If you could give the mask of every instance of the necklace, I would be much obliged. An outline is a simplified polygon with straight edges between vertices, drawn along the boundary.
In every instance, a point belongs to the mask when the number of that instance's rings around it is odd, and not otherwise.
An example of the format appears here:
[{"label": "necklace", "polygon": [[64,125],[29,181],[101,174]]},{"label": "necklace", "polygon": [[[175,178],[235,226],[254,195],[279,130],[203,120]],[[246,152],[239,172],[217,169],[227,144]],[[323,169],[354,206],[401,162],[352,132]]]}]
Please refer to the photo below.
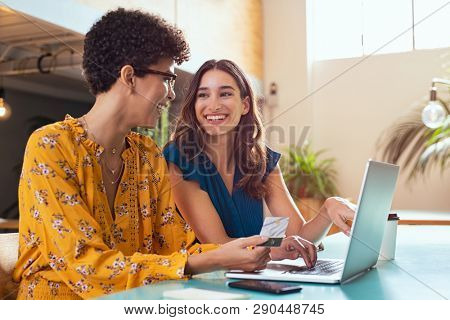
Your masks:
[{"label": "necklace", "polygon": [[[114,181],[114,176],[111,177],[113,178],[109,178],[109,176],[108,176],[109,174],[107,170],[106,173],[107,171],[107,175],[106,175],[110,181],[111,185],[113,185],[117,183],[120,179],[122,175],[124,167],[124,163],[122,160],[122,165],[120,166],[121,168],[119,173],[116,179]],[[106,165],[106,162],[105,163]],[[109,171],[109,168],[108,169]]]},{"label": "necklace", "polygon": [[106,167],[111,173],[114,177],[114,175],[118,169],[122,166],[123,166],[123,160],[122,160],[120,165],[115,169],[111,169],[107,162],[107,158],[105,154],[104,161],[104,163]]},{"label": "necklace", "polygon": [[[107,158],[105,153],[105,155],[103,163],[105,164],[107,176],[110,181],[111,184],[113,185],[117,183],[121,177],[124,167],[124,161],[122,160],[118,167],[114,169],[111,169],[107,162]],[[84,114],[81,118],[83,121],[85,126],[85,130],[86,132],[91,134],[95,142],[97,140],[93,132],[89,130],[89,127],[85,117],[85,115]],[[114,157],[116,155],[117,151],[115,147],[113,147],[111,151]],[[115,173],[120,169],[119,175],[118,175],[116,179],[114,179]],[[122,149],[120,153],[124,150],[125,146],[124,142]],[[111,179],[109,176],[111,173]]]}]

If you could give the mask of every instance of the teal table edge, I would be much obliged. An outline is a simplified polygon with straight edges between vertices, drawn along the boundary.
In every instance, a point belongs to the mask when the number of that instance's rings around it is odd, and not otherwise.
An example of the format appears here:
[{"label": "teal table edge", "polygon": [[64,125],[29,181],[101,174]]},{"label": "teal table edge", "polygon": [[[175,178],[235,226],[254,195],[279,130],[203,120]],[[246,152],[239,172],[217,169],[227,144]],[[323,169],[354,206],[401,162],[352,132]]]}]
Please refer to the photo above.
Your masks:
[{"label": "teal table edge", "polygon": [[[110,300],[158,300],[163,299],[163,291],[176,290],[187,288],[196,288],[234,293],[245,293],[253,300],[342,300],[346,299],[369,300],[401,300],[406,299],[411,300],[448,299],[450,295],[450,226],[404,226],[398,227],[396,259],[391,261],[379,261],[376,267],[362,276],[346,284],[323,284],[301,283],[303,290],[299,293],[280,295],[230,288],[226,285],[228,281],[234,281],[224,277],[224,272],[216,272],[196,276],[191,280],[167,281],[132,289],[99,298]],[[340,233],[324,238],[325,251],[319,253],[319,258],[343,258],[349,239],[344,235]]]}]

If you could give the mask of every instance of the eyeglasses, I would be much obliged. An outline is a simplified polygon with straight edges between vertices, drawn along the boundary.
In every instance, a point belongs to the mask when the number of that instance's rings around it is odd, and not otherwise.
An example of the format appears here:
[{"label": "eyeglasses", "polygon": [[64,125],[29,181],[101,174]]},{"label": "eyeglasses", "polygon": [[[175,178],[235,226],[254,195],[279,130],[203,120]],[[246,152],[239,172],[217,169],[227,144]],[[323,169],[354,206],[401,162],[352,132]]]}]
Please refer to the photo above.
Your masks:
[{"label": "eyeglasses", "polygon": [[166,72],[150,69],[135,69],[136,73],[140,75],[154,74],[163,76],[164,81],[173,89],[175,84],[175,81],[177,77],[177,74]]}]

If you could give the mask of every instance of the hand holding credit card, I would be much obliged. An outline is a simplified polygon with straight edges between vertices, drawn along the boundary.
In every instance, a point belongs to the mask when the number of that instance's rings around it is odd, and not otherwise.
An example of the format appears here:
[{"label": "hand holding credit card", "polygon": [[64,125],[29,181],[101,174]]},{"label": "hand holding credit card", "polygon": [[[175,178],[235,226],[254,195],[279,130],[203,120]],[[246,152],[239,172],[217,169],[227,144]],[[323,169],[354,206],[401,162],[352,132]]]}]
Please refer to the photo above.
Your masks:
[{"label": "hand holding credit card", "polygon": [[280,246],[282,241],[285,236],[285,233],[288,225],[289,219],[288,217],[266,217],[263,224],[260,235],[270,238],[265,242],[257,246],[276,247]]}]

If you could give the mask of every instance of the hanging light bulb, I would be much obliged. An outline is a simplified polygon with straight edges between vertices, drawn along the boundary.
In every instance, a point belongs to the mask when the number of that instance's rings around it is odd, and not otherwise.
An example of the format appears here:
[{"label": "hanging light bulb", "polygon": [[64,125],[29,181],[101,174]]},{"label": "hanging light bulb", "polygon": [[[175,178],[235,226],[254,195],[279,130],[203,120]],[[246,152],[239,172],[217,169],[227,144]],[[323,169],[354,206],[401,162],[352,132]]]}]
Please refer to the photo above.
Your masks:
[{"label": "hanging light bulb", "polygon": [[430,92],[430,97],[429,104],[423,109],[422,114],[422,122],[428,127],[432,129],[437,128],[443,125],[446,120],[447,116],[447,110],[443,104],[437,100],[437,89],[435,84],[439,83],[440,84],[444,84],[450,87],[450,83],[447,79],[442,79],[434,78],[432,82],[432,86]]},{"label": "hanging light bulb", "polygon": [[4,93],[4,89],[2,88],[0,88],[0,121],[4,121],[8,119],[11,115],[11,108],[4,98],[5,94]]},{"label": "hanging light bulb", "polygon": [[442,104],[438,101],[430,101],[430,103],[423,109],[422,114],[422,120],[424,124],[428,127],[433,129],[437,128],[443,124],[446,118],[446,111]]}]

